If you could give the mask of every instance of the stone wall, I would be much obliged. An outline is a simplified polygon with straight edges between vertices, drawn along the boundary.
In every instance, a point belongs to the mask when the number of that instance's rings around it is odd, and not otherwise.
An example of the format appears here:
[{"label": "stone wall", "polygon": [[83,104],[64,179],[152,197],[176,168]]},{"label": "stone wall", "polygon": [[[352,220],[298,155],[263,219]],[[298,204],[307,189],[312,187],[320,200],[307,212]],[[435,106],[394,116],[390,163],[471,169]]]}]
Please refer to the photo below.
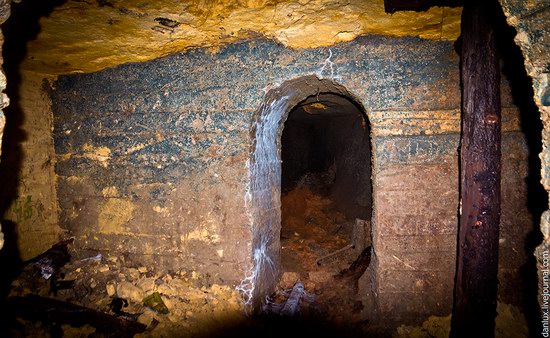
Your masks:
[{"label": "stone wall", "polygon": [[[230,45],[215,54],[199,49],[145,63],[124,65],[97,73],[60,76],[52,87],[57,184],[61,227],[76,236],[76,245],[83,249],[113,251],[139,264],[155,265],[157,269],[194,271],[210,282],[236,284],[257,298],[269,290],[277,278],[280,190],[277,141],[288,113],[299,101],[320,91],[346,94],[365,108],[372,128],[373,162],[373,257],[368,284],[375,296],[370,310],[382,314],[391,313],[394,322],[413,322],[433,314],[446,315],[451,312],[455,257],[458,204],[458,160],[460,105],[458,58],[451,44],[409,38],[397,39],[369,37],[328,48],[290,50],[269,41],[259,40]],[[505,91],[504,112],[505,149],[513,149],[508,154],[521,163],[525,149],[512,147],[521,137],[516,110]],[[264,136],[271,137],[274,160],[263,164],[258,161]],[[275,103],[280,103],[278,115],[271,115]],[[515,168],[503,172],[523,174]],[[263,127],[267,134],[257,133]]]},{"label": "stone wall", "polygon": [[[334,61],[334,64],[324,62],[328,54],[328,49],[318,49],[313,51],[282,51],[277,46],[269,46],[267,55],[277,55],[271,62],[265,60],[259,65],[254,63],[255,68],[263,70],[251,78],[259,83],[249,84],[248,91],[243,97],[251,98],[242,107],[247,107],[232,114],[223,114],[219,112],[229,112],[223,104],[213,110],[204,110],[201,115],[196,106],[192,105],[194,116],[200,117],[195,125],[190,124],[189,132],[199,130],[197,137],[189,138],[189,144],[197,145],[202,141],[214,139],[215,133],[206,130],[211,121],[207,117],[222,116],[233,122],[229,124],[240,134],[235,140],[251,142],[247,135],[248,118],[262,97],[262,90],[275,86],[286,79],[311,72],[333,78],[351,90],[367,107],[375,131],[374,135],[379,145],[392,144],[383,138],[394,139],[394,146],[388,147],[390,155],[386,154],[386,159],[398,159],[403,156],[398,153],[421,155],[426,151],[436,154],[443,148],[442,159],[447,160],[451,159],[450,152],[454,151],[451,146],[431,146],[429,142],[419,143],[417,139],[438,139],[429,134],[442,134],[441,139],[449,138],[442,143],[452,144],[456,139],[454,128],[458,125],[457,104],[457,75],[450,70],[456,67],[456,56],[452,55],[450,46],[446,44],[428,43],[422,42],[420,49],[428,51],[440,50],[433,55],[422,52],[424,58],[415,58],[414,50],[409,46],[418,40],[405,39],[398,42],[391,42],[385,39],[374,39],[374,41],[364,41],[333,47],[333,50],[341,51],[347,48],[359,48],[360,53],[355,57],[337,55],[327,61]],[[148,183],[140,183],[140,174],[133,174],[128,179],[130,189],[124,188],[125,184],[114,166],[110,167],[112,158],[121,159],[121,154],[111,150],[116,148],[121,149],[129,142],[122,140],[119,144],[111,143],[106,138],[115,138],[118,133],[113,133],[102,139],[93,137],[95,133],[87,130],[89,143],[88,147],[84,147],[84,143],[77,140],[79,136],[72,138],[69,133],[65,135],[74,148],[58,153],[60,182],[58,190],[63,191],[63,186],[73,186],[77,188],[75,192],[62,196],[63,210],[61,219],[64,227],[80,234],[80,242],[83,247],[93,248],[116,249],[113,243],[116,239],[111,239],[109,234],[117,234],[118,238],[125,242],[118,244],[123,247],[123,252],[141,252],[141,248],[152,248],[144,251],[147,257],[152,250],[160,253],[161,243],[166,237],[157,238],[151,228],[155,226],[161,227],[168,223],[169,230],[180,230],[169,215],[174,213],[172,203],[168,209],[159,202],[170,200],[172,195],[162,195],[165,191],[165,184],[156,182],[162,180],[165,171],[155,165],[139,169],[133,164],[142,164],[145,159],[136,155],[134,162],[122,160],[119,167],[129,171],[148,170],[150,180],[162,189],[156,190]],[[185,76],[194,74],[194,84],[190,86],[180,86],[183,90],[177,94],[185,93],[190,88],[196,92],[186,95],[215,91],[223,98],[223,93],[237,93],[228,83],[212,87],[196,85],[203,79],[198,74],[201,70],[194,67],[185,67],[186,62],[180,59],[187,59],[188,63],[193,63],[193,57],[205,52],[192,51],[185,57],[175,56],[148,64],[124,66],[93,75],[73,76],[78,78],[72,85],[60,86],[59,91],[53,97],[80,96],[75,102],[75,108],[82,100],[87,101],[87,110],[69,112],[73,107],[61,109],[69,120],[62,119],[56,124],[58,128],[69,124],[81,114],[88,117],[82,118],[90,124],[96,116],[101,116],[121,127],[119,135],[131,135],[130,139],[134,139],[133,131],[144,121],[150,130],[148,135],[144,129],[142,133],[148,143],[135,144],[137,148],[127,150],[135,150],[144,145],[160,154],[171,153],[163,144],[156,148],[151,145],[156,140],[162,140],[164,135],[155,128],[155,121],[162,124],[162,117],[186,115],[192,110],[184,111],[184,104],[172,106],[172,111],[159,109],[149,104],[152,97],[159,98],[159,102],[165,103],[160,93],[165,93],[176,101],[174,92],[158,86],[159,82],[164,85],[174,81],[178,74]],[[518,43],[523,49],[529,74],[534,78],[535,99],[540,109],[545,128],[543,135],[544,150],[541,156],[543,161],[542,168],[544,186],[549,190],[549,156],[548,108],[548,53],[548,37],[546,25],[548,14],[548,8],[536,1],[527,3],[503,0],[502,3],[510,24],[514,25],[520,33],[517,39]],[[193,184],[189,183],[179,190],[173,187],[172,192],[184,201],[180,203],[181,210],[195,210],[203,216],[208,213],[203,206],[217,206],[216,198],[210,201],[210,191],[204,191],[205,184]],[[112,99],[118,102],[103,106],[99,103],[105,95],[94,98],[87,95],[88,89],[85,79],[113,80],[118,85],[132,84],[141,81],[143,85],[132,88],[124,88],[115,86],[102,94],[119,92],[119,96],[124,96],[127,92],[134,93],[135,103],[120,100],[116,96]],[[184,266],[194,266],[194,251],[181,249],[194,246],[190,242],[201,241],[208,236],[208,230],[203,231],[204,224],[200,223],[203,227],[197,232],[177,232],[175,238],[181,234],[188,233],[189,242],[181,238],[181,242],[168,244],[168,253],[176,247],[180,258],[191,261],[179,262]],[[225,172],[227,166],[208,164],[206,172],[187,177],[186,182],[216,183],[220,180],[218,172]],[[146,69],[153,69],[164,62],[180,58],[178,70],[168,79],[157,76],[149,82],[151,75]],[[224,74],[231,73],[231,67],[235,70],[234,77],[245,72],[249,75],[252,71],[244,69],[245,65],[252,63],[254,56],[261,56],[259,51],[247,53],[250,60],[242,62],[224,61],[232,66],[223,70]],[[428,72],[422,73],[422,69],[428,68],[426,64],[434,61],[437,69],[438,65],[437,60],[443,60],[443,77],[434,76],[440,82],[433,84]],[[246,170],[243,166],[248,154],[241,149],[237,152],[243,156],[233,156],[234,161],[229,168],[235,168],[236,177],[246,176]],[[548,249],[548,239],[549,217],[547,212],[542,219],[541,227],[546,239],[536,255],[542,265],[542,252]],[[312,55],[314,60],[306,60],[312,64],[301,71],[293,67],[293,60],[303,53]],[[222,49],[222,54],[240,57],[249,44]],[[397,217],[396,228],[412,228],[424,230],[430,227],[414,222],[407,223]],[[509,142],[505,140],[504,149],[514,147],[523,137],[519,134],[513,134]],[[509,162],[512,169],[503,168],[503,172],[517,172],[515,164],[521,168],[521,159],[514,157]],[[3,1],[0,5],[3,21],[7,18],[9,11],[9,2]],[[134,224],[141,224],[141,226],[131,225],[136,228],[120,232],[121,223],[124,227],[126,217]],[[438,101],[451,101],[449,105],[438,103],[434,105],[429,93],[439,92]],[[135,111],[133,105],[140,107],[141,119],[132,120],[128,116]],[[137,193],[131,195],[130,191],[137,191],[150,196],[134,206],[139,197]],[[428,165],[419,170],[410,170],[414,173],[420,172],[423,178],[430,173]],[[242,192],[244,181],[237,179],[233,191]],[[195,188],[192,196],[181,197],[177,192]],[[353,71],[357,67],[370,76],[354,76]],[[218,248],[215,253],[220,257],[212,261],[223,261],[224,250]],[[420,81],[406,81],[401,85],[398,80],[399,76],[420,80]],[[383,256],[385,249],[379,244],[376,249],[377,257]],[[173,180],[172,185],[180,179],[179,173],[175,173],[166,182]],[[132,242],[132,238],[141,233],[132,230],[143,231],[142,241],[137,239]],[[104,169],[98,170],[91,165],[86,164],[86,161],[100,165]],[[444,232],[447,222],[453,222],[448,218],[438,229]],[[453,172],[456,164],[448,163],[447,171]],[[6,96],[2,95],[2,107],[6,106],[8,101]],[[0,118],[0,135],[3,128],[4,119],[3,114]],[[135,217],[136,210],[142,205],[145,209]],[[141,75],[128,74],[140,69],[144,70]],[[392,289],[378,283],[378,290]],[[328,74],[332,66],[336,66],[336,74]],[[168,129],[172,130],[174,120],[168,120]],[[403,54],[398,44],[408,46]],[[411,62],[410,72],[402,63]],[[290,71],[286,73],[280,69],[290,65]],[[389,61],[386,68],[380,65],[380,61]],[[220,100],[204,105],[211,108]],[[405,55],[406,59],[397,60],[396,55]],[[126,211],[114,213],[107,211],[117,209]],[[201,219],[200,216],[190,216],[190,220]],[[93,207],[94,199],[101,207]],[[412,51],[413,57],[409,58],[407,51]],[[391,171],[386,171],[386,177],[391,177]],[[56,139],[65,137],[58,132]],[[376,262],[380,269],[385,263]],[[445,76],[450,76],[450,81],[444,81]],[[404,179],[404,184],[415,184]],[[399,139],[398,135],[405,135],[404,140]],[[1,89],[5,88],[5,81],[2,81]],[[63,166],[72,160],[72,164],[66,165],[63,172]],[[444,90],[436,90],[443,84]],[[375,164],[383,168],[383,162]],[[402,101],[402,98],[408,96],[409,100]],[[201,207],[192,207],[192,202]],[[237,207],[242,207],[242,203],[237,202]],[[0,248],[3,241],[0,233]],[[398,244],[391,249],[400,249]],[[249,252],[241,255],[248,258]],[[251,249],[245,238],[247,249]],[[156,157],[162,162],[163,156]],[[408,171],[398,171],[399,175]],[[435,176],[438,180],[444,175]],[[440,190],[433,194],[437,197]],[[435,252],[426,256],[435,256]],[[212,75],[218,70],[211,70]],[[67,94],[74,87],[74,92]],[[430,102],[435,109],[430,109]],[[131,199],[132,207],[127,201]],[[129,78],[123,79],[126,73]],[[76,196],[83,192],[89,193]],[[245,81],[239,81],[246,86]],[[420,95],[405,95],[415,93]],[[171,113],[165,115],[156,113]],[[73,130],[68,127],[65,131]],[[379,48],[385,49],[382,53]],[[239,100],[236,94],[234,99]],[[390,104],[395,101],[399,104]],[[167,128],[158,128],[162,131]],[[214,237],[207,240],[216,240]],[[144,101],[139,101],[140,96]],[[380,104],[375,104],[378,99]],[[79,226],[78,221],[83,221]],[[99,224],[104,224],[100,229]],[[130,129],[124,129],[124,125]],[[225,145],[221,149],[226,150]],[[89,212],[87,218],[85,212]],[[383,84],[384,81],[390,85]],[[541,286],[543,281],[541,276]],[[425,106],[424,101],[428,102]]]},{"label": "stone wall", "polygon": [[[23,260],[30,259],[45,251],[58,241],[62,231],[58,225],[58,209],[55,182],[54,164],[55,160],[52,133],[53,124],[50,97],[44,89],[44,75],[30,72],[21,71],[17,95],[17,100],[13,101],[8,109],[10,120],[6,132],[6,143],[14,147],[3,154],[3,174],[6,181],[2,184],[4,197],[12,197],[2,217],[16,235],[12,239],[17,241],[18,255]],[[7,195],[8,192],[14,196]]]},{"label": "stone wall", "polygon": [[[290,50],[271,42],[261,40],[230,45],[215,54],[199,49],[142,64],[130,64],[92,74],[61,76],[53,86],[54,132],[61,226],[76,236],[78,246],[87,249],[118,251],[144,264],[156,262],[158,268],[171,269],[183,268],[197,271],[217,282],[237,283],[254,271],[253,251],[258,242],[250,240],[256,236],[244,198],[250,189],[247,163],[256,142],[251,131],[253,120],[261,121],[261,108],[266,91],[276,88],[286,80],[314,74],[345,87],[366,110],[373,130],[374,159],[373,163],[375,283],[382,313],[392,311],[405,294],[414,308],[399,308],[410,319],[421,314],[450,313],[454,267],[456,210],[458,203],[456,150],[460,100],[458,74],[458,58],[450,43],[431,42],[413,38],[394,39],[370,37],[328,48]],[[271,283],[264,283],[265,293]]]}]

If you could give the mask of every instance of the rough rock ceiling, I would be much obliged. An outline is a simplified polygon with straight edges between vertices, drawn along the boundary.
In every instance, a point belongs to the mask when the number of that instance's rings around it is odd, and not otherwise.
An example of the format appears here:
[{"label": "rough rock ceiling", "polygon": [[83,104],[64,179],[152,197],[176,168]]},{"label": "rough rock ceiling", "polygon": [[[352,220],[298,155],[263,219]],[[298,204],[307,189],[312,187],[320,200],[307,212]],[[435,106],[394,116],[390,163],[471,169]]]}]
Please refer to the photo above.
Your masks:
[{"label": "rough rock ceiling", "polygon": [[288,120],[299,120],[315,118],[331,118],[345,116],[355,116],[362,113],[357,106],[355,106],[353,102],[348,99],[341,96],[328,93],[330,94],[321,94],[310,97],[300,103],[289,115]]},{"label": "rough rock ceiling", "polygon": [[122,63],[144,61],[195,47],[209,47],[214,50],[223,44],[260,35],[273,39],[291,48],[302,48],[326,46],[345,41],[349,41],[360,35],[375,34],[394,36],[417,36],[428,39],[443,40],[455,40],[459,34],[461,8],[434,7],[425,12],[399,12],[391,15],[384,12],[384,0],[157,0],[69,0],[55,9],[40,21],[41,31],[35,40],[29,42],[27,54],[21,68],[48,74],[95,71]]}]

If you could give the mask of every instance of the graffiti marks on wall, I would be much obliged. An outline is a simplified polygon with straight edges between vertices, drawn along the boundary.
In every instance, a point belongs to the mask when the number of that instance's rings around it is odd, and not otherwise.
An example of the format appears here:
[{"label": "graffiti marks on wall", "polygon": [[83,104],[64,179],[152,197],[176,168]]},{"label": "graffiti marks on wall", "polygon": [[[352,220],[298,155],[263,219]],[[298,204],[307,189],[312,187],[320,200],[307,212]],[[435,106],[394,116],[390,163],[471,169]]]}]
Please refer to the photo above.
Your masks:
[{"label": "graffiti marks on wall", "polygon": [[13,221],[18,224],[26,224],[31,225],[37,221],[45,221],[45,208],[43,204],[40,200],[35,200],[32,195],[24,195],[16,198],[12,204],[10,208],[8,213],[7,218]]}]

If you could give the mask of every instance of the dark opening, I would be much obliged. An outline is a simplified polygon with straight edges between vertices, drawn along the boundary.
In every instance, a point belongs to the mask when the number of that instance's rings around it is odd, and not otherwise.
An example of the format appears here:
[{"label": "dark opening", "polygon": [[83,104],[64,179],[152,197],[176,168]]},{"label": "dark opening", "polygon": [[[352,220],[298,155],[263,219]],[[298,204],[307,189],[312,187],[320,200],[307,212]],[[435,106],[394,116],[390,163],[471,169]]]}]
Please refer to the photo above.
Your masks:
[{"label": "dark opening", "polygon": [[[334,319],[341,317],[348,321],[360,312],[363,307],[357,288],[357,282],[370,262],[370,222],[372,210],[371,163],[370,129],[363,110],[347,97],[326,93],[311,96],[293,108],[285,124],[281,138],[282,178],[281,211],[282,215],[281,238],[281,261],[283,273],[282,285],[290,288],[297,278],[304,283],[306,290],[314,291],[318,296],[314,310]],[[355,261],[354,272],[349,268]]]}]

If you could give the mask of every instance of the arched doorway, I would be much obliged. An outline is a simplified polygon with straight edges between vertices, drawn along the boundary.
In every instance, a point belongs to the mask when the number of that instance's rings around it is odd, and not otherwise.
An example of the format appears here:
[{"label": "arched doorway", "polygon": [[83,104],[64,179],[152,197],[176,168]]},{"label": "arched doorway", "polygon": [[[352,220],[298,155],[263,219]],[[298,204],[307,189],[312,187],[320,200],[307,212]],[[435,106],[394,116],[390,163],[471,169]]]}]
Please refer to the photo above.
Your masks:
[{"label": "arched doorway", "polygon": [[298,280],[304,284],[306,289],[318,294],[317,303],[311,306],[312,311],[325,313],[330,316],[340,316],[345,313],[348,321],[355,306],[357,315],[362,305],[361,297],[357,297],[358,278],[363,274],[370,261],[370,241],[372,205],[370,128],[363,110],[348,97],[331,93],[321,93],[309,97],[292,108],[285,123],[281,138],[282,175],[281,180],[281,266],[283,273],[281,288],[288,288]]},{"label": "arched doorway", "polygon": [[[279,281],[285,266],[281,266],[281,197],[282,189],[290,189],[305,173],[321,169],[333,180],[327,196],[334,199],[331,208],[339,210],[342,215],[342,225],[328,231],[337,230],[336,234],[341,237],[341,242],[328,240],[334,248],[343,249],[346,257],[352,259],[358,255],[357,248],[343,248],[353,243],[352,239],[363,238],[363,246],[367,246],[366,239],[370,237],[370,226],[366,232],[363,222],[363,233],[359,234],[352,229],[357,229],[355,218],[370,221],[372,206],[372,190],[370,182],[370,139],[367,115],[360,104],[345,88],[329,80],[320,79],[315,76],[307,76],[285,82],[279,87],[268,92],[265,101],[255,115],[251,133],[253,143],[249,165],[250,178],[246,201],[252,228],[253,239],[251,251],[253,259],[252,266],[246,278],[238,288],[245,296],[247,304],[257,309],[273,290]],[[293,116],[289,122],[302,119],[319,109],[326,111],[314,131],[322,137],[323,128],[337,127],[329,133],[334,142],[329,142],[330,151],[319,151],[316,140],[309,138],[306,146],[312,151],[311,166],[290,167],[286,164],[298,161],[301,156],[298,152],[286,159],[284,181],[282,181],[282,161],[288,152],[282,148],[284,141],[282,137],[288,117]],[[324,253],[330,254],[331,246],[319,251],[319,257],[313,260],[317,265],[317,259]],[[362,153],[361,158],[352,156]],[[289,130],[296,129],[293,125]],[[310,124],[315,124],[312,119]]]}]

